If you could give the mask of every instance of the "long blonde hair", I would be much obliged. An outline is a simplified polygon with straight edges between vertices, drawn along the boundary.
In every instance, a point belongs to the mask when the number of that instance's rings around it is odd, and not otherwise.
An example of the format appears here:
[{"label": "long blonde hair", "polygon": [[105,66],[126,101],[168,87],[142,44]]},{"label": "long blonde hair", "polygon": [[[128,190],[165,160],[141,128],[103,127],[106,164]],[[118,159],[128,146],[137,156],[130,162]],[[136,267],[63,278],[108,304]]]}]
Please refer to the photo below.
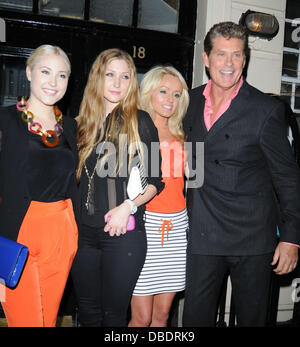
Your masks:
[{"label": "long blonde hair", "polygon": [[[127,134],[126,140],[131,148],[130,144],[135,144],[139,154],[142,150],[138,130],[137,110],[138,106],[138,95],[139,89],[136,74],[136,69],[132,58],[128,53],[119,49],[114,48],[103,51],[96,59],[93,64],[89,74],[88,80],[80,107],[77,119],[78,123],[78,128],[77,139],[79,155],[79,162],[77,170],[77,180],[79,181],[83,168],[87,159],[95,146],[103,140],[112,142],[116,148],[123,148],[124,144],[122,142],[124,137],[121,137],[119,144],[119,134]],[[107,66],[113,59],[122,59],[127,63],[130,71],[130,84],[126,95],[112,111],[110,117],[106,130],[104,129],[106,116],[103,89],[104,91],[104,82]],[[126,159],[119,155],[117,161],[116,174],[118,174],[120,169]],[[133,154],[129,152],[129,163],[128,168],[130,167],[130,163],[133,158]]]},{"label": "long blonde hair", "polygon": [[149,113],[154,122],[154,111],[151,102],[151,96],[153,92],[159,85],[163,77],[168,74],[178,78],[182,85],[183,90],[179,100],[178,106],[175,111],[173,115],[168,119],[168,126],[171,133],[176,139],[182,143],[184,142],[184,133],[182,123],[182,121],[186,113],[189,102],[189,97],[188,88],[186,83],[182,75],[178,70],[171,66],[166,66],[160,65],[154,67],[147,72],[144,76],[141,82],[140,91],[140,98],[141,108]]}]

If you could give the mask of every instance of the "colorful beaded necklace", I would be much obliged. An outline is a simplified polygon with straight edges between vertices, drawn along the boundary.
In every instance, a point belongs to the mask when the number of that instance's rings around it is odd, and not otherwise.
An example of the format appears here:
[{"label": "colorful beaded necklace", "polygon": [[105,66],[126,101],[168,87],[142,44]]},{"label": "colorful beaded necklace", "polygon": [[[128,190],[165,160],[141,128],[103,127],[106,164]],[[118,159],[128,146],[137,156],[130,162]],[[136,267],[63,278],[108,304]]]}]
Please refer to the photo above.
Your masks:
[{"label": "colorful beaded necklace", "polygon": [[[33,121],[34,117],[34,114],[28,110],[28,104],[23,96],[22,99],[16,106],[18,110],[22,112],[21,118],[25,123],[30,123],[29,130],[33,133],[42,136],[42,140],[44,144],[48,147],[54,147],[58,145],[59,141],[59,135],[63,132],[62,123],[62,114],[57,106],[53,106],[53,108],[55,115],[56,122],[55,127],[55,131],[51,130],[47,130],[43,129],[40,123]],[[48,140],[47,137],[54,139],[51,141]],[[36,131],[33,127],[37,127]]]}]

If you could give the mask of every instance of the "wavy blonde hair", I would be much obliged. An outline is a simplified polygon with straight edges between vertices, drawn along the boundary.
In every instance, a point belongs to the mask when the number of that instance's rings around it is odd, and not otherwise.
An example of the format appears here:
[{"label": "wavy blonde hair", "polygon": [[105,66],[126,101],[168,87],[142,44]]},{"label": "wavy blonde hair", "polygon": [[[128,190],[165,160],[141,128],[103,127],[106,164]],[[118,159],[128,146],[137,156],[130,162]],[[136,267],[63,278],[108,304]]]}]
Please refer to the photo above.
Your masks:
[{"label": "wavy blonde hair", "polygon": [[166,75],[171,75],[178,78],[182,85],[182,92],[179,101],[178,106],[175,111],[173,115],[168,119],[168,126],[171,133],[176,139],[182,143],[184,142],[184,133],[182,123],[182,121],[186,113],[189,102],[189,97],[188,88],[185,80],[181,74],[178,70],[171,66],[166,66],[160,65],[154,67],[147,72],[144,76],[141,82],[140,91],[140,100],[141,108],[149,113],[154,122],[155,117],[153,108],[151,102],[151,96],[154,90],[158,87],[161,82],[162,78]]},{"label": "wavy blonde hair", "polygon": [[[116,149],[125,147],[124,136],[122,136],[119,144],[119,134],[126,134],[126,140],[130,148],[134,148],[129,144],[134,144],[140,155],[142,148],[138,131],[138,122],[137,118],[138,98],[139,89],[136,74],[136,69],[132,58],[128,53],[119,49],[114,48],[103,51],[95,60],[91,68],[80,107],[77,119],[78,125],[77,141],[79,154],[79,162],[76,177],[79,182],[81,174],[87,158],[88,158],[94,147],[102,141],[109,141],[113,143]],[[108,64],[114,59],[122,59],[127,63],[130,71],[130,84],[126,95],[114,109],[111,113],[110,120],[105,131],[104,127],[106,118],[104,96],[103,92],[104,86],[105,75]],[[119,154],[117,160],[116,174],[118,174],[126,158]],[[129,152],[129,161],[128,170],[134,155]],[[105,157],[111,154],[107,153]]]}]

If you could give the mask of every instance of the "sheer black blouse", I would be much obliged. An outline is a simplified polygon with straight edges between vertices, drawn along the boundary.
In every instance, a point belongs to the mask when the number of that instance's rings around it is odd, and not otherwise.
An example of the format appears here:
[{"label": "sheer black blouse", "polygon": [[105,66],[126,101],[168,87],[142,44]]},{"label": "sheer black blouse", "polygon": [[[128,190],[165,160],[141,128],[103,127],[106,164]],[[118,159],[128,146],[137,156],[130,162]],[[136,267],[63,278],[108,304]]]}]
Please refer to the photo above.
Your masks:
[{"label": "sheer black blouse", "polygon": [[[105,226],[104,216],[110,209],[109,202],[108,189],[109,181],[113,181],[116,191],[116,206],[120,204],[127,198],[126,191],[128,176],[124,177],[117,176],[115,177],[111,176],[101,177],[95,172],[91,185],[90,194],[88,201],[88,206],[86,206],[88,191],[88,187],[89,181],[85,169],[83,168],[79,187],[80,205],[80,223],[94,228],[101,229]],[[140,110],[138,112],[138,126],[140,138],[143,145],[146,150],[144,152],[146,164],[148,165],[147,175],[148,184],[154,185],[157,189],[158,194],[162,190],[164,186],[161,175],[161,159],[159,149],[159,140],[157,130],[149,114]],[[89,176],[91,176],[97,162],[98,155],[95,148],[87,160],[86,165]],[[136,223],[136,229],[140,230],[144,230],[143,215],[145,208],[141,205],[135,215]]]}]

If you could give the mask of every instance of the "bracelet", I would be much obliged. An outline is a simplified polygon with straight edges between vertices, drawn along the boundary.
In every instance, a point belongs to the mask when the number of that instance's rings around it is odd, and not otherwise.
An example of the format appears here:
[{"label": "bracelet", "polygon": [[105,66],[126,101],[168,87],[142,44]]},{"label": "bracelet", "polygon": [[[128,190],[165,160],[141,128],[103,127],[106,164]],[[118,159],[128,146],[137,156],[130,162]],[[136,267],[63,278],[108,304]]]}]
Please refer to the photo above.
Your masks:
[{"label": "bracelet", "polygon": [[137,207],[135,203],[131,200],[129,199],[127,199],[123,202],[126,202],[130,205],[131,209],[131,214],[135,214],[137,211]]}]

